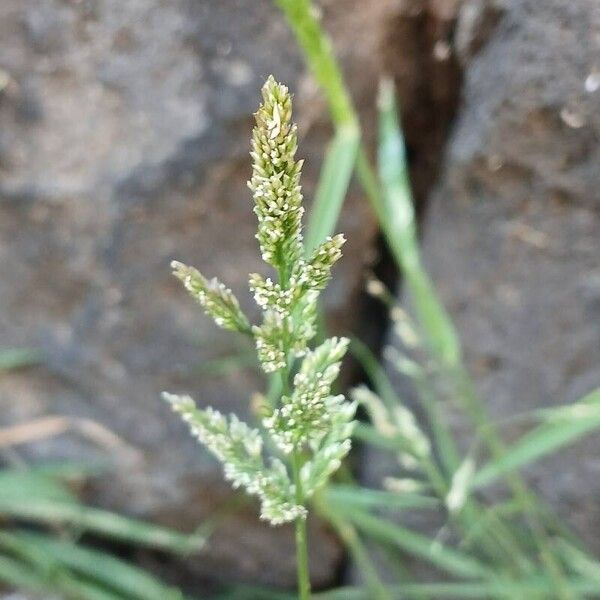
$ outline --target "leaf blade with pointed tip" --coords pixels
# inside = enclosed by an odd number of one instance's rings
[[[460,364],[461,351],[460,344],[453,325],[446,311],[440,302],[428,275],[422,267],[417,237],[412,195],[402,133],[398,119],[395,92],[391,81],[384,81],[380,89],[379,108],[379,138],[378,163],[383,195],[379,217],[380,223],[391,251],[397,263],[401,267],[407,288],[412,299],[418,320],[435,355],[444,365],[451,367]]]
[[[350,182],[356,159],[360,140],[359,129],[355,126],[347,125],[339,128],[327,149],[324,163],[321,171],[313,205],[311,211],[305,239],[306,253],[310,254],[319,244],[334,232]]]
[[[552,410],[541,413],[544,419],[543,423],[526,434],[496,460],[489,463],[477,472],[473,479],[473,486],[481,488],[493,482],[503,475],[525,466],[559,449],[600,428],[600,388],[589,394],[573,405]]]

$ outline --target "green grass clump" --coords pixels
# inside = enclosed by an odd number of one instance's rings
[[[44,595],[51,593],[68,600],[184,600],[184,596],[179,590],[165,585],[153,576],[127,561],[80,541],[82,533],[123,545],[142,547],[183,555],[199,551],[204,544],[205,535],[186,535],[155,525],[82,504],[70,489],[69,482],[75,475],[78,479],[86,475],[86,470],[64,466],[41,468],[0,470],[0,584]]]

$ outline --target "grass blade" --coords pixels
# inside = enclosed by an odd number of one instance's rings
[[[324,494],[327,504],[331,504],[336,510],[363,509],[375,508],[400,510],[419,509],[433,509],[440,508],[439,499],[410,493],[399,494],[383,490],[371,489],[353,486],[331,484],[327,487]]]
[[[328,236],[333,235],[352,175],[359,145],[360,137],[358,128],[354,125],[346,125],[338,129],[327,150],[308,224],[305,242],[306,250],[309,254]]]
[[[493,581],[485,582],[445,582],[423,583],[404,583],[400,585],[387,587],[393,600],[409,600],[421,598],[425,595],[430,596],[438,600],[450,599],[457,600],[468,600],[475,599],[488,600],[494,598],[505,600],[517,598],[526,598],[549,599],[554,597],[555,589],[551,580],[541,577],[517,581],[499,578]],[[345,587],[330,591],[314,594],[313,600],[370,600],[369,591],[354,587]],[[594,583],[581,578],[569,580],[569,584],[573,590],[587,598],[600,598],[600,588]]]
[[[66,598],[76,600],[127,600],[122,596],[118,596],[92,584],[79,580],[61,566],[53,557],[36,546],[23,540],[17,535],[5,533],[0,533],[0,545],[10,556],[0,555],[0,581],[20,589],[25,589],[39,594],[57,593]]]
[[[379,142],[378,161],[379,171],[383,192],[383,215],[380,215],[380,224],[396,261],[401,268],[420,325],[435,356],[445,365],[452,366],[460,364],[461,358],[460,344],[452,323],[445,310],[439,301],[428,276],[421,264],[420,254],[418,245],[415,219],[403,138],[398,119],[395,93],[392,81],[384,81],[380,89],[379,108]]]
[[[486,413],[475,395],[471,393],[472,385],[466,376],[462,362],[460,343],[452,322],[437,296],[430,280],[421,263],[402,135],[398,120],[395,94],[392,81],[382,83],[380,98],[380,122],[379,168],[383,191],[383,218],[380,217],[380,223],[393,254],[400,267],[422,331],[435,358],[454,381],[462,403],[479,429],[484,425],[488,433],[486,441],[496,460],[505,461],[505,451],[501,440],[490,425]],[[558,588],[560,599],[570,600],[574,598],[566,584],[560,563],[554,555],[546,533],[538,522],[531,507],[536,501],[516,474],[511,473],[509,483],[514,493],[521,501],[522,507],[532,526],[532,532],[547,570],[551,573]]]
[[[9,349],[0,349],[0,371],[6,371],[30,366],[41,363],[41,355],[38,350],[27,348],[9,348]]]
[[[379,184],[362,145],[359,150],[356,166],[358,175],[396,260],[404,270],[422,323],[428,336],[430,345],[448,366],[460,363],[460,346],[452,324],[438,300],[427,275],[420,266],[414,226],[409,230],[397,217],[403,211],[412,210],[412,202],[406,176],[406,165],[402,151],[402,138],[398,124],[393,90],[388,86],[381,98],[380,125],[380,165],[386,165],[383,173],[391,187],[392,195],[380,193]],[[357,127],[358,119],[328,37],[322,28],[311,0],[274,0],[275,4],[282,10],[303,52],[305,60],[325,94],[336,129],[349,125]]]
[[[51,538],[43,535],[30,533],[22,533],[14,535],[23,542],[52,557],[55,562],[75,573],[129,598],[135,598],[141,600],[182,600],[183,596],[180,591],[166,586],[145,572],[123,561],[103,552],[76,545],[70,542]]]
[[[69,525],[123,542],[138,544],[148,547],[178,553],[185,553],[198,550],[203,546],[205,539],[202,535],[186,535],[158,526],[99,509],[91,508],[73,502],[59,502],[42,498],[4,498],[0,497],[0,516],[46,524]]]
[[[40,473],[33,473],[29,471],[3,470],[0,473],[0,503],[13,501],[25,503],[32,498],[65,503],[76,503],[76,498],[67,487],[63,485],[54,478],[50,476]]]
[[[39,592],[47,591],[47,587],[42,576],[32,571],[31,566],[16,559],[0,554],[0,582],[11,587]]]
[[[263,587],[257,586],[239,584],[228,588],[226,590],[210,596],[210,600],[297,600],[297,595],[292,593],[279,591]]]
[[[557,542],[559,552],[563,557],[567,565],[571,567],[574,572],[592,581],[596,582],[600,591],[600,563],[580,549],[571,544],[565,540],[559,539]]]
[[[427,537],[384,519],[361,511],[356,510],[347,513],[346,518],[353,523],[368,536],[383,543],[394,546],[421,558],[457,577],[466,578],[490,577],[491,573],[487,567],[474,558],[462,552],[446,547],[440,543]]]
[[[541,413],[546,421],[526,434],[495,460],[483,467],[474,477],[473,486],[482,487],[493,482],[501,476],[523,467],[600,428],[600,388],[589,394],[578,402],[572,405]]]
[[[381,579],[377,569],[355,527],[342,517],[339,513],[335,504],[331,506],[327,495],[316,497],[315,501],[319,514],[329,521],[349,551],[353,559],[363,576],[370,593],[370,597],[374,600],[391,600],[391,597]]]
[[[336,61],[329,38],[322,29],[315,8],[310,0],[274,0],[275,4],[282,10],[303,52],[305,59],[325,94],[333,121],[337,127],[348,125],[356,126],[357,121],[350,97],[346,89],[341,72]]]

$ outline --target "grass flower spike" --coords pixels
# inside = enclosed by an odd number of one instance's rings
[[[256,125],[253,132],[251,156],[253,160],[253,173],[249,186],[253,193],[255,204],[254,211],[258,218],[258,230],[257,235],[263,259],[274,267],[281,273],[289,277],[288,268],[294,266],[303,254],[301,224],[303,212],[300,179],[302,161],[294,161],[297,148],[297,127],[291,122],[292,106],[291,97],[286,86],[277,83],[271,75],[262,88],[263,103],[255,115]]]
[[[215,278],[209,281],[199,272],[194,268],[183,264],[177,261],[172,261],[171,265],[174,275],[181,280],[188,291],[203,307],[207,315],[212,317],[218,326],[229,330],[241,332],[250,332],[250,327],[248,320],[241,310],[238,302],[233,293]]]
[[[296,161],[297,130],[292,121],[292,99],[287,87],[269,77],[262,89],[263,102],[256,113],[252,141],[252,177],[249,184],[254,200],[254,211],[258,219],[257,237],[262,258],[275,271],[269,276],[250,274],[249,288],[263,313],[260,325],[251,325],[232,292],[216,279],[208,280],[195,269],[178,262],[171,263],[175,274],[219,327],[253,336],[258,358],[264,371],[280,379],[281,397],[274,403],[264,402],[263,431],[252,428],[233,415],[227,417],[212,408],[199,409],[190,397],[165,393],[164,397],[188,424],[193,435],[223,464],[225,477],[235,486],[260,499],[262,518],[274,525],[295,521],[300,599],[309,598],[308,558],[305,521],[308,511],[308,501],[339,467],[349,450],[356,404],[332,392],[348,343],[347,339],[333,337],[312,350],[308,345],[316,333],[317,301],[330,279],[332,266],[339,260],[345,239],[341,234],[326,238],[308,257],[303,243],[302,226],[303,207],[300,180],[302,161]],[[269,457],[266,448],[273,449],[274,455]]]

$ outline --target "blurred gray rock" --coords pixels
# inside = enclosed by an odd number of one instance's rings
[[[310,198],[330,128],[324,105],[307,75],[290,34],[276,9],[266,0],[247,2],[235,0],[125,0],[2,0],[0,10],[0,344],[41,348],[45,360],[41,367],[0,376],[0,427],[54,414],[93,420],[122,438],[132,452],[77,431],[17,449],[27,459],[113,460],[121,469],[99,483],[91,500],[102,505],[190,530],[231,497],[217,464],[200,450],[179,421],[159,400],[161,390],[190,391],[202,405],[211,404],[224,411],[246,412],[250,393],[263,385],[255,369],[239,368],[218,376],[204,368],[212,359],[253,350],[211,325],[168,272],[170,259],[178,258],[224,280],[253,311],[246,289],[247,273],[260,269],[250,195],[245,184],[249,174],[249,136],[262,82],[270,72],[296,90],[302,154],[307,158],[305,186]],[[290,530],[272,530],[256,522],[253,505],[219,530],[209,549],[210,560],[196,559],[190,567],[201,576],[250,579],[293,586],[295,571]],[[360,106],[372,106],[378,72],[376,57],[379,24],[388,1],[373,9],[355,0],[325,4],[324,17],[352,79]],[[360,266],[368,259],[375,228],[365,204],[354,192],[340,227],[351,241],[327,300],[337,330],[351,326],[361,285]],[[320,586],[333,578],[341,553],[330,534],[315,526],[312,555],[314,582]]]
[[[466,68],[462,107],[448,147],[442,178],[431,199],[424,228],[424,247],[427,264],[445,303],[454,318],[463,341],[469,366],[492,415],[500,420],[533,409],[573,402],[600,384],[600,234],[600,90],[589,83],[600,67],[600,6],[596,0],[567,3],[559,1],[511,0],[504,2],[504,14],[487,43]],[[537,464],[526,472],[531,485],[584,537],[594,551],[600,551],[597,532],[600,528],[600,443],[597,435]],[[513,427],[505,430],[509,440],[523,432]]]

